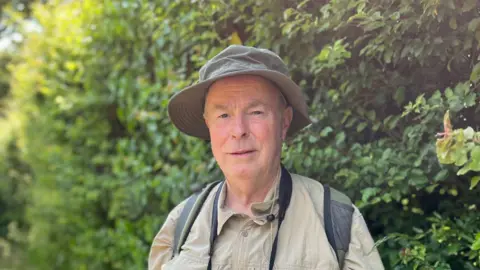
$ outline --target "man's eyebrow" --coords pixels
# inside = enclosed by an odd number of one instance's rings
[[[247,107],[247,109],[251,109],[251,108],[260,106],[264,106],[268,107],[269,106],[265,103],[259,100],[255,100],[251,102]]]
[[[227,106],[220,104],[213,104],[212,109],[217,110],[226,110],[227,108]]]

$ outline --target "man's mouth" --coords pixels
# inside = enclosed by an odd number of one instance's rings
[[[230,154],[234,156],[246,156],[251,154],[256,151],[254,150],[243,150],[239,151],[231,152]]]

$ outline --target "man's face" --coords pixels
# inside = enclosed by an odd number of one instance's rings
[[[232,177],[250,178],[274,174],[273,170],[277,169],[280,159],[282,142],[285,138],[292,118],[292,109],[281,102],[280,93],[271,83],[261,77],[244,75],[226,78],[219,80],[210,87],[205,104],[205,120],[209,130],[213,155],[227,178]]]

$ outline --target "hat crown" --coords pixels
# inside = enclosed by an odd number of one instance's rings
[[[239,71],[258,70],[266,70],[275,71],[283,74],[289,77],[289,72],[287,67],[280,57],[271,51],[266,49],[262,49],[239,45],[231,45],[222,51],[206,63],[199,71],[199,80],[200,82],[219,76]]]

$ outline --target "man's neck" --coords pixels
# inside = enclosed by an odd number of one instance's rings
[[[238,213],[242,213],[247,215],[252,216],[250,204],[258,202],[263,202],[266,196],[276,181],[279,177],[280,173],[280,168],[273,174],[262,177],[264,179],[230,179],[226,181],[227,186],[227,190],[225,202],[227,206],[233,210]]]

